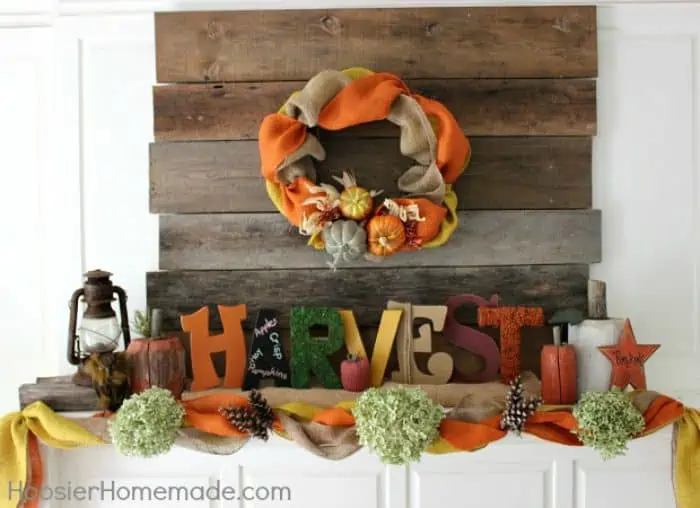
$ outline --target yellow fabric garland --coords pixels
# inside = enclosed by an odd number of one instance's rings
[[[697,508],[700,504],[700,414],[696,409],[686,408],[683,417],[677,422],[675,447],[674,478],[674,487],[678,508]]]
[[[20,412],[11,413],[0,419],[0,508],[14,508],[17,504],[17,495],[10,496],[10,485],[17,487],[21,484],[26,484],[28,461],[27,452],[30,432],[48,446],[65,449],[102,444],[102,440],[89,432],[76,423],[57,414],[42,402],[35,402]]]
[[[52,447],[64,449],[103,444],[103,440],[89,432],[75,422],[56,414],[44,402],[36,402],[22,411],[9,414],[0,420],[0,503],[0,508],[15,508],[17,503],[9,498],[8,486],[26,482],[27,476],[27,452],[29,432],[33,433],[45,444]],[[700,505],[700,414],[696,409],[686,408],[682,417],[676,423],[674,470],[674,489],[679,508],[695,508]],[[309,420],[326,408],[304,403],[290,403],[277,408],[302,419]],[[443,438],[439,438],[425,451],[434,454],[454,453],[460,451]],[[350,410],[355,401],[341,402],[335,406]]]

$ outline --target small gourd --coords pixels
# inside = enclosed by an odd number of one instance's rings
[[[326,252],[333,257],[333,261],[330,266],[334,268],[340,262],[351,262],[356,260],[365,254],[367,247],[367,239],[365,230],[353,221],[338,220],[326,226],[323,231],[323,238],[325,245]]]
[[[339,208],[340,212],[344,218],[358,221],[362,221],[369,217],[373,209],[373,198],[378,195],[382,191],[370,191],[362,187],[358,186],[355,177],[351,173],[346,171],[341,178],[335,177],[333,178],[344,186],[344,190],[340,193],[339,200]]]
[[[391,255],[399,252],[404,245],[406,240],[406,234],[404,225],[400,218],[392,215],[380,215],[372,218],[369,222],[367,226],[369,245],[369,250],[373,255],[382,257]]]

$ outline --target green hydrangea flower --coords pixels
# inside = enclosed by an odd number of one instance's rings
[[[352,412],[356,420],[356,428],[360,444],[368,447],[375,452],[385,464],[404,464],[419,460],[421,453],[438,437],[438,427],[443,415],[442,407],[434,402],[419,388],[394,387],[382,390],[372,388],[363,393],[358,399]]]
[[[118,452],[128,456],[151,457],[166,453],[171,449],[184,418],[184,411],[180,404],[175,400],[170,391],[162,388],[153,387],[126,400],[114,419],[110,422],[109,429],[113,443]]]
[[[597,450],[603,459],[607,460],[624,454],[627,450],[627,441],[642,431],[645,426],[644,418],[628,396],[619,389],[614,389],[608,392],[586,392],[573,410],[573,414],[578,424],[578,436],[585,445]]]

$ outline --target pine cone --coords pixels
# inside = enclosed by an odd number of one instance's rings
[[[253,428],[251,430],[251,434],[255,437],[265,440],[268,440],[274,421],[274,412],[260,392],[256,390],[252,390],[249,397],[250,402],[250,406],[255,416]]]
[[[270,425],[271,426],[274,421],[274,412],[260,392],[256,390],[252,390],[250,396],[250,404],[254,413],[260,417],[262,421]]]
[[[250,407],[246,406],[233,407],[229,406],[228,408],[220,408],[220,412],[228,421],[233,427],[242,432],[250,433],[254,420],[254,415]]]
[[[242,432],[247,432],[250,436],[268,441],[274,421],[274,412],[260,392],[252,389],[249,399],[249,405],[245,406],[220,408],[219,411],[233,427]]]
[[[506,407],[500,422],[501,429],[513,431],[518,435],[521,433],[529,416],[535,413],[538,407],[542,402],[541,398],[533,399],[525,399],[523,395],[523,387],[521,378],[519,376],[511,382],[508,393],[506,397]]]

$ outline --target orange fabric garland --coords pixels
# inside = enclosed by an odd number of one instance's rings
[[[30,481],[25,492],[37,495],[28,499],[23,505],[24,508],[37,508],[41,499],[39,494],[43,485],[44,475],[40,446],[36,435],[30,431],[28,435],[28,453],[29,461]]]
[[[185,410],[185,416],[187,424],[204,432],[218,436],[231,437],[243,437],[247,436],[247,432],[242,432],[232,426],[219,412],[220,407],[232,407],[244,406],[248,404],[248,400],[244,397],[236,395],[212,395],[186,401],[182,401],[182,405]]]
[[[233,428],[218,411],[221,406],[238,406],[248,404],[247,399],[241,396],[217,394],[181,402],[186,412],[186,423],[205,432],[220,436],[244,437],[247,435]],[[476,423],[447,419],[442,421],[439,430],[440,437],[459,450],[472,451],[482,448],[506,436],[507,432],[499,428],[500,416],[495,416]],[[524,431],[551,442],[575,446],[581,445],[575,434],[576,422],[570,411],[542,411],[534,414],[526,423]],[[681,403],[666,396],[659,395],[652,402],[643,414],[646,425],[641,435],[646,435],[677,421],[683,416],[685,409]],[[37,437],[30,431],[28,443],[29,468],[30,482],[28,486],[32,492],[40,492],[43,482],[43,470],[40,449]],[[318,412],[312,420],[325,425],[349,427],[355,424],[354,416],[347,409],[335,407]],[[24,504],[28,508],[37,508],[39,497]],[[283,427],[277,418],[274,425],[275,430],[283,432]]]
[[[189,424],[202,431],[221,436],[244,436],[247,435],[236,430],[217,412],[221,406],[248,404],[246,398],[235,395],[211,395],[183,402]],[[457,449],[472,451],[483,447],[506,436],[507,432],[500,429],[500,414],[476,423],[450,419],[443,420],[440,425],[440,436]],[[539,411],[530,417],[526,423],[524,432],[538,437],[546,441],[571,446],[582,446],[574,432],[577,426],[576,421],[571,411],[555,410],[557,411]],[[643,414],[646,425],[642,435],[646,435],[674,422],[683,415],[684,408],[681,403],[668,397],[660,395],[649,406]],[[356,423],[350,410],[338,407],[321,410],[311,420],[328,426],[351,427]],[[279,431],[285,430],[277,420],[274,428]]]

